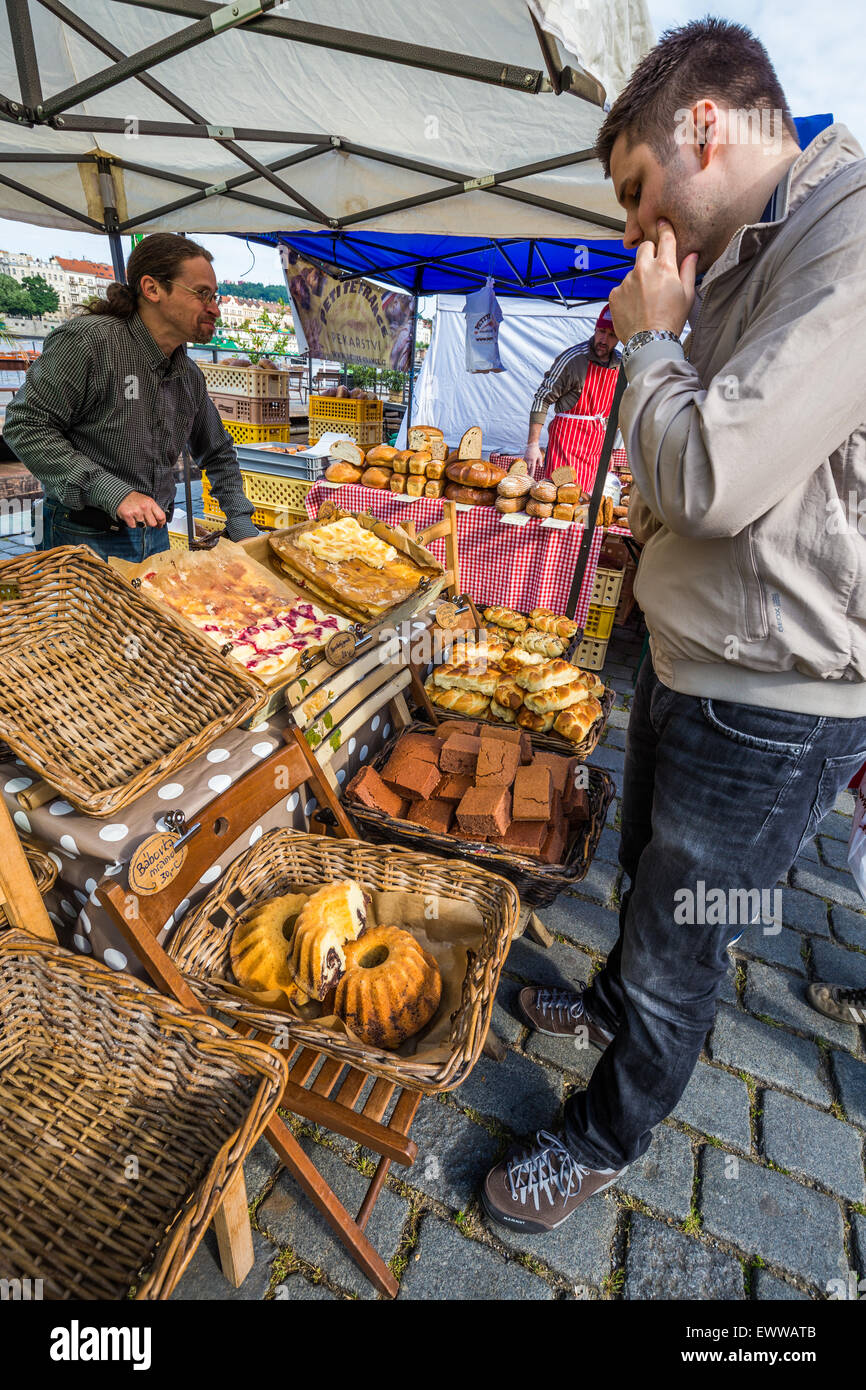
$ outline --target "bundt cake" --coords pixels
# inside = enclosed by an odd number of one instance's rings
[[[293,1002],[304,1003],[306,998],[299,991],[289,966],[290,945],[298,917],[309,898],[306,894],[287,894],[266,901],[238,923],[232,936],[230,947],[230,959],[235,978],[240,985],[251,990],[282,989]]]
[[[312,997],[321,1001],[336,984],[345,969],[344,948],[364,931],[367,923],[368,902],[359,884],[351,879],[326,885],[308,898],[297,919],[291,945],[290,971],[299,988]]]
[[[409,932],[393,926],[381,925],[369,930],[362,938],[346,945],[345,971],[337,986],[334,1010],[355,1035],[373,1046],[393,1049],[418,1032],[430,1021],[439,1006],[442,984],[438,965]]]

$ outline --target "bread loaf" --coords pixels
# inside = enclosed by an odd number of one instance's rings
[[[407,442],[410,449],[427,451],[434,440],[444,441],[444,436],[441,430],[437,427],[421,425],[411,426],[408,432]]]
[[[530,498],[526,505],[525,509],[528,515],[542,519],[546,519],[552,515],[553,507],[551,503],[538,501],[534,499]]]
[[[575,484],[560,485],[557,489],[557,503],[574,505],[580,502],[582,495],[582,490]]]
[[[532,481],[528,476],[514,475],[509,473],[497,484],[497,491],[500,496],[511,499],[516,498],[523,498],[529,493],[532,486]]]
[[[531,485],[530,494],[533,499],[540,502],[554,504],[557,500],[557,488],[555,484],[547,479],[537,481]]]
[[[525,616],[504,606],[489,606],[482,611],[486,622],[495,624],[500,627],[519,633],[524,632],[529,622]]]
[[[563,504],[557,503],[552,510],[552,517],[558,520],[573,521],[574,507],[570,504]]]
[[[395,473],[391,475],[389,486],[391,493],[396,494],[405,494],[406,490],[407,479],[405,476]]]
[[[522,497],[510,497],[497,494],[495,501],[495,506],[498,511],[504,514],[512,514],[524,511],[524,501]]]
[[[409,473],[409,462],[413,456],[412,451],[406,450],[396,454],[393,460],[393,468],[395,472],[405,475]]]
[[[552,689],[564,685],[570,685],[582,679],[579,670],[570,663],[560,658],[552,658],[535,665],[525,666],[515,677],[517,684],[525,691],[534,693]],[[583,686],[587,694],[591,693],[589,685],[584,679]]]
[[[613,500],[609,497],[604,497],[600,505],[597,517],[596,524],[599,527],[608,527],[612,525],[613,519]]]
[[[325,471],[324,477],[327,481],[335,483],[358,483],[361,479],[363,470],[359,467],[343,461],[334,461],[329,464]]]
[[[574,484],[576,481],[576,475],[575,470],[572,466],[564,465],[557,468],[553,469],[550,475],[550,480],[558,487],[562,485]]]
[[[446,475],[450,481],[463,486],[478,488],[495,488],[506,476],[505,471],[481,460],[469,462],[454,462],[446,466]]]
[[[375,446],[366,453],[365,460],[365,466],[380,466],[393,467],[393,462],[400,452],[392,446],[381,444]]]
[[[445,499],[470,505],[488,506],[492,507],[495,503],[496,494],[494,488],[481,489],[468,486],[460,486],[450,481],[444,491]]]
[[[462,460],[480,460],[482,451],[482,431],[480,426],[473,426],[463,433],[458,450],[458,457]]]
[[[416,453],[409,461],[409,474],[413,476],[424,476],[428,465],[431,461],[431,455],[427,451]]]
[[[379,467],[371,467],[365,469],[362,474],[360,481],[362,486],[378,489],[384,489],[389,488],[390,482],[392,475],[391,470]]]
[[[425,482],[424,493],[425,497],[439,498],[443,496],[446,485],[444,479],[429,479]]]
[[[598,700],[590,696],[588,699],[561,712],[554,721],[554,729],[564,737],[575,742],[580,742],[585,738],[602,713],[602,709]]]
[[[426,485],[426,478],[422,475],[415,475],[407,478],[406,494],[415,497],[423,496]]]
[[[345,461],[359,468],[363,468],[365,464],[364,452],[355,441],[347,439],[335,441],[330,447],[332,457]]]
[[[426,475],[428,479],[437,480],[442,479],[444,482],[445,465],[444,461],[434,459],[427,464]]]

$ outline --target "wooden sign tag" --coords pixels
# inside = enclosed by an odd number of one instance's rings
[[[324,648],[325,657],[329,664],[335,667],[339,667],[347,664],[354,658],[357,640],[355,634],[349,631],[344,631],[335,634],[329,639]]]
[[[134,892],[145,896],[159,892],[175,879],[183,866],[187,851],[186,844],[175,850],[177,835],[163,832],[150,835],[137,847],[130,861],[128,871],[128,885]]]
[[[437,606],[435,610],[435,621],[442,629],[452,629],[456,627],[459,620],[459,616],[456,604],[449,601],[442,601]]]

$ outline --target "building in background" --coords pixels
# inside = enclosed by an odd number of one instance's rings
[[[106,297],[108,286],[115,280],[111,266],[101,263],[54,257],[44,260],[23,252],[11,252],[0,249],[0,274],[9,275],[21,284],[27,276],[40,275],[58,295],[59,303],[57,310],[44,314],[44,321],[51,325],[64,321],[91,296]]]

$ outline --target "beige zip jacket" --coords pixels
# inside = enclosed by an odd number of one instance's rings
[[[703,278],[700,305],[688,344],[653,342],[635,352],[626,366],[628,385],[621,408],[621,425],[635,481],[629,518],[636,537],[645,543],[634,590],[649,626],[654,667],[660,680],[674,690],[697,696],[836,717],[866,716],[866,158],[846,127],[837,123],[821,132],[794,162],[775,192],[775,220],[741,228]]]

